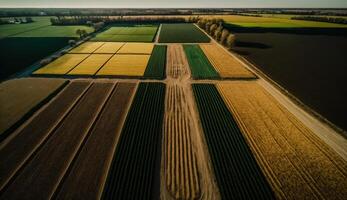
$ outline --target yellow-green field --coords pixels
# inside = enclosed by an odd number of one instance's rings
[[[150,43],[127,43],[116,53],[125,54],[151,54],[152,51],[154,47],[154,44]]]
[[[111,75],[120,76],[143,76],[149,60],[150,56],[151,55],[123,55],[117,54],[111,58],[97,74],[97,75],[106,76],[113,76]]]
[[[62,75],[67,73],[72,69],[78,64],[88,57],[91,54],[65,54],[63,56],[43,67],[34,72],[33,74],[53,74]]]
[[[104,42],[86,42],[82,44],[75,48],[70,51],[70,53],[93,53],[93,52],[104,44]]]
[[[112,56],[112,54],[93,54],[90,56],[78,65],[72,70],[67,74],[71,75],[94,75]]]
[[[105,42],[101,47],[97,49],[94,53],[109,53],[113,54],[117,53],[117,51],[126,43],[120,42]]]

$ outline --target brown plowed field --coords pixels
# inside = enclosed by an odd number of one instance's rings
[[[190,121],[191,117],[186,100],[186,97],[184,93],[183,88],[175,84],[168,86],[167,91],[164,129],[165,145],[165,176],[167,189],[175,199],[197,199],[201,196],[199,175],[196,158],[196,155],[193,148],[191,134],[194,134],[194,129]]]
[[[136,83],[118,83],[110,98],[102,111],[98,120],[85,144],[82,148],[71,170],[62,183],[60,191],[57,194],[57,199],[100,199],[107,174],[112,158],[128,108],[135,89]]]
[[[185,78],[185,77],[189,78],[189,67],[188,62],[183,49],[182,45],[174,44],[172,45],[168,45],[167,54],[167,76],[176,79],[181,78]]]
[[[94,83],[69,114],[36,153],[18,173],[15,177],[3,191],[0,199],[30,199],[49,199],[53,194],[58,185],[73,159],[91,127],[113,87],[114,87],[114,84],[108,83]]]
[[[239,82],[220,84],[216,84],[225,101],[236,118],[251,148],[273,188],[278,198],[299,199],[344,199],[347,195],[347,163],[313,133],[299,121],[287,110],[282,106],[263,88],[255,82]]]
[[[7,181],[9,180],[18,169],[31,155],[40,145],[49,134],[59,120],[65,116],[82,94],[90,84],[86,82],[73,82],[66,87],[51,103],[36,116],[8,142],[0,146],[0,154],[1,162],[7,164],[0,164],[0,188],[2,189]]]

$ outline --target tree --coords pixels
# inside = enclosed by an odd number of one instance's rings
[[[221,36],[222,32],[218,29],[216,29],[213,35],[216,41],[220,41]]]
[[[68,42],[70,46],[72,46],[76,45],[76,41],[74,40],[69,40]]]
[[[86,30],[82,29],[81,32],[81,37],[83,38],[87,36],[88,34]]]
[[[211,22],[207,22],[205,26],[205,31],[209,32],[210,28],[212,24]]]
[[[214,34],[217,28],[218,28],[217,24],[213,24],[210,26],[209,33],[210,35]]]
[[[82,33],[81,29],[77,29],[76,32],[77,36],[78,34],[81,39],[82,37]]]
[[[229,32],[227,29],[223,29],[222,32],[220,40],[221,44],[225,44],[226,41],[230,33]]]
[[[233,34],[229,34],[229,37],[228,35],[226,43],[228,48],[231,49],[234,44],[235,40],[235,36]]]

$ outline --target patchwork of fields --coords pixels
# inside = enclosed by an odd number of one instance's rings
[[[60,57],[33,72],[32,77],[10,80],[0,84],[0,161],[7,164],[0,165],[0,199],[194,199],[344,199],[347,195],[347,162],[311,130],[259,84],[258,77],[236,58],[213,41],[193,24],[163,24],[158,42],[152,43],[157,32],[158,25],[113,26],[65,53]]]

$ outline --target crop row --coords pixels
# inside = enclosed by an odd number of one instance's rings
[[[296,118],[263,88],[257,82],[235,82],[231,83],[222,83],[217,85],[218,89],[243,130],[244,135],[274,190],[277,197],[281,198],[298,199],[345,199],[347,195],[347,163],[321,140],[301,122]]]
[[[156,45],[153,50],[146,69],[144,73],[144,76],[148,78],[163,79],[165,76],[166,56],[167,46],[165,45]]]
[[[159,187],[154,183],[159,183],[160,171],[160,158],[161,146],[162,128],[164,112],[165,85],[161,83],[140,83],[132,104],[127,116],[115,153],[113,161],[109,173],[102,198],[105,199],[150,199],[157,198]]]
[[[185,24],[181,23],[183,24],[162,24],[161,30],[160,33],[159,42],[164,43],[193,43],[210,42],[210,38],[196,27],[194,24]]]
[[[267,182],[249,148],[233,117],[224,103],[215,86],[210,84],[193,84],[193,89],[199,112],[206,140],[211,157],[212,163],[222,199],[228,199],[232,198],[237,199],[273,199],[274,196],[269,184]]]
[[[182,45],[174,44],[170,45],[168,45],[167,60],[167,75],[172,78],[178,79],[179,78],[187,77],[188,79],[189,73],[189,65],[185,54]]]

